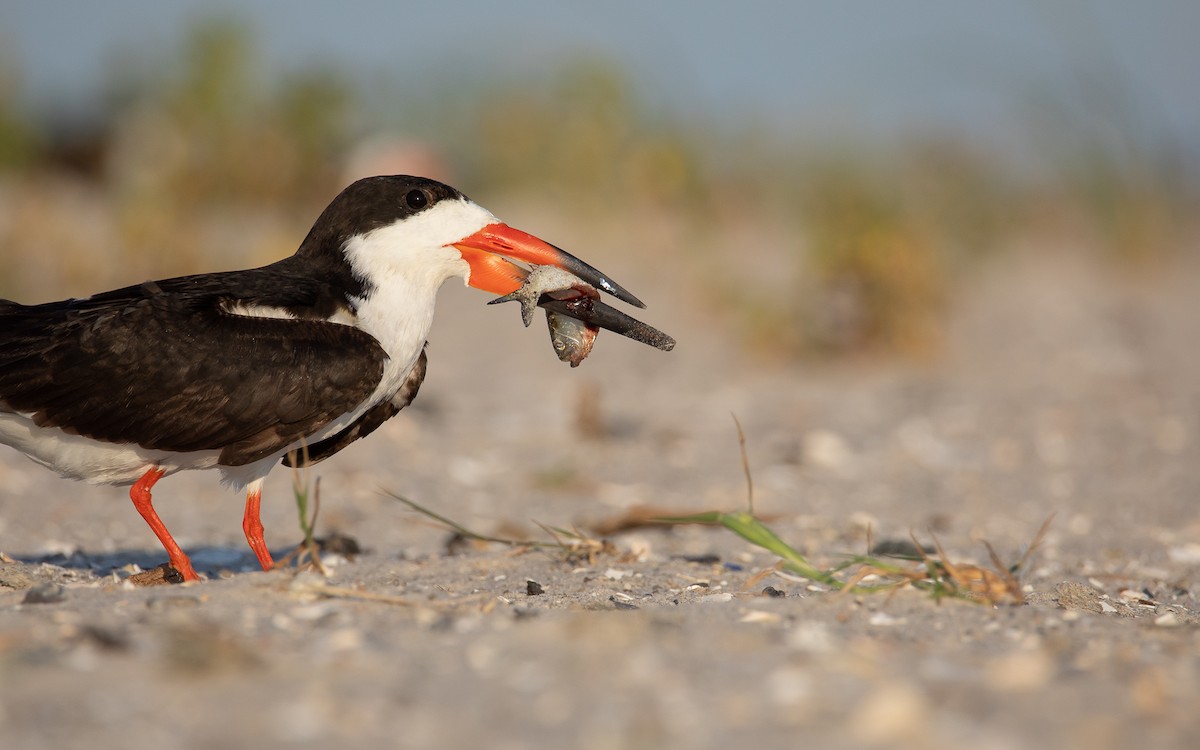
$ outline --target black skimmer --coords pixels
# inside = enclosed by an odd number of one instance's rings
[[[507,225],[451,187],[432,180],[408,176],[380,176],[354,182],[324,210],[294,255],[261,268],[163,279],[78,299],[28,306],[0,299],[0,441],[67,478],[130,486],[130,498],[168,553],[170,565],[186,580],[199,580],[196,571],[152,507],[151,489],[162,476],[189,469],[219,469],[225,482],[247,491],[243,527],[247,541],[264,570],[274,567],[259,518],[261,484],[274,465],[320,462],[376,429],[412,401],[425,375],[425,347],[439,287],[452,276],[493,294],[521,296],[523,308],[538,303],[554,315],[581,321],[587,342],[563,344],[575,357],[586,356],[599,326],[668,350],[672,339],[598,301],[597,289],[641,308],[643,303],[594,268],[557,247]],[[564,270],[566,280],[536,281],[515,261]]]

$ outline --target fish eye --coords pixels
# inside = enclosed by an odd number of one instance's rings
[[[414,189],[409,191],[405,197],[405,202],[410,209],[419,210],[428,205],[429,199],[427,195],[422,191],[418,189]]]

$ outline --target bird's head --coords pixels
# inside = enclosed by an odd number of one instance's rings
[[[556,246],[506,224],[450,186],[429,179],[409,176],[383,176],[362,179],[349,186],[331,203],[315,226],[334,234],[326,237],[310,237],[305,246],[324,245],[330,238],[341,244],[341,250],[356,278],[370,288],[400,276],[408,283],[434,290],[450,277],[461,276],[469,286],[504,296],[518,290],[529,271],[513,262],[560,267],[592,286],[635,306],[644,307],[641,301],[593,267]]]

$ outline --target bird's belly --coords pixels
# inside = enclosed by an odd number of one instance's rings
[[[151,467],[158,466],[168,474],[182,470],[210,468],[217,465],[218,451],[204,451],[193,453],[181,453],[147,450],[138,446],[105,442],[67,433],[58,428],[37,426],[27,415],[0,411],[0,443],[11,446],[39,464],[53,470],[62,476],[95,484],[133,484]]]

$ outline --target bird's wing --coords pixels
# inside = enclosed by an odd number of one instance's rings
[[[357,440],[366,437],[412,402],[416,395],[425,377],[427,365],[427,355],[423,349],[419,359],[410,372],[404,384],[390,400],[383,401],[370,409],[354,422],[336,434],[296,452],[284,456],[282,462],[286,467],[304,467],[313,465],[330,457]]]
[[[380,379],[387,356],[375,338],[356,328],[323,320],[252,317],[228,313],[231,301],[214,291],[223,285],[193,283],[185,293],[178,282],[161,282],[119,290],[89,299],[29,306],[0,303],[0,408],[32,414],[35,423],[106,442],[137,444],[146,449],[173,451],[220,450],[221,465],[243,465],[273,454],[362,404],[373,392]]]

